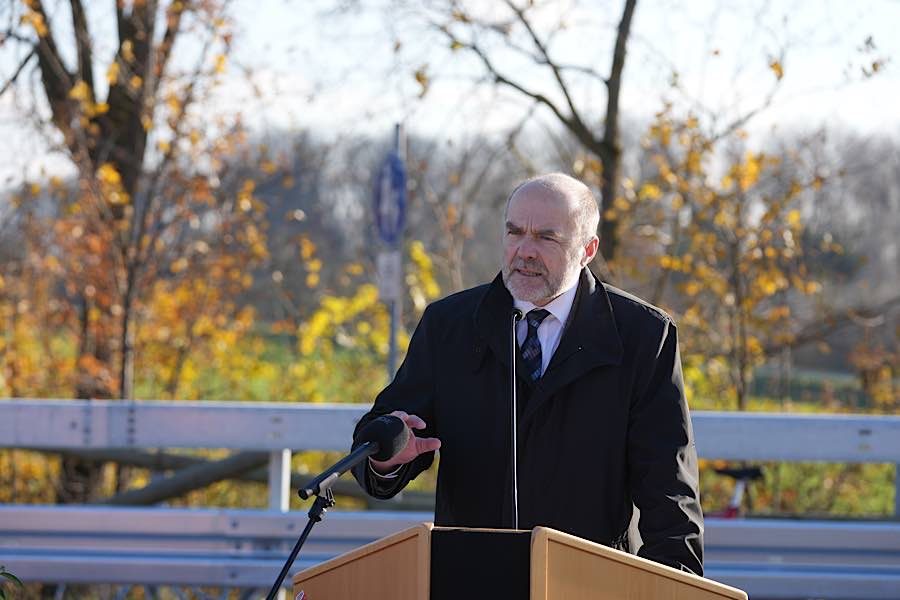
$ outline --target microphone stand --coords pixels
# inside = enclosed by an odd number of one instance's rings
[[[267,600],[276,600],[282,584],[314,525],[322,520],[324,513],[335,504],[333,493],[329,486],[324,489],[324,496],[320,493],[317,497],[308,513],[308,522],[304,530],[295,545],[287,561],[284,565],[277,579],[270,590],[267,596]]]
[[[352,451],[349,455],[333,465],[321,474],[304,488],[298,491],[298,495],[305,500],[315,494],[316,498],[308,514],[308,522],[267,596],[267,600],[275,600],[282,584],[314,525],[322,520],[325,512],[336,504],[331,487],[340,475],[371,455],[379,452],[379,443],[370,441],[362,444]]]
[[[518,511],[517,448],[517,388],[516,367],[518,342],[516,329],[518,321],[522,318],[522,311],[514,308],[512,312],[510,363],[511,405],[510,416],[511,446],[511,469],[512,521],[513,529],[518,529]]]

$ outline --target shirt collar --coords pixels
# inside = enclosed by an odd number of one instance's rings
[[[546,310],[557,319],[560,323],[565,324],[573,305],[579,280],[577,277],[574,282],[570,287],[544,306],[540,307]],[[524,316],[530,311],[538,307],[530,302],[513,298],[513,306],[520,310]]]

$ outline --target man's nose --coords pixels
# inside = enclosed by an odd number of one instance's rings
[[[534,240],[531,236],[524,236],[518,247],[518,255],[522,258],[535,258],[537,255],[537,246]]]

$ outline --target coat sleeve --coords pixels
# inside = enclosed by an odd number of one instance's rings
[[[359,420],[354,431],[354,448],[357,434],[365,424],[379,416],[398,410],[417,415],[425,421],[426,429],[413,431],[420,437],[431,437],[435,435],[434,408],[433,358],[434,354],[433,341],[429,331],[433,326],[430,309],[426,309],[411,339],[406,356],[393,380],[377,397],[371,410]],[[430,467],[434,458],[434,452],[427,452],[401,467],[396,476],[389,478],[377,477],[366,460],[352,469],[353,475],[367,493],[379,499],[388,499],[400,492],[411,480]]]
[[[666,319],[657,352],[648,370],[650,375],[643,390],[634,398],[629,421],[628,446],[628,469],[633,502],[640,512],[638,526],[643,544],[637,554],[643,557],[702,576],[703,544],[703,517],[699,497],[698,462],[688,407],[686,401],[675,324]]]

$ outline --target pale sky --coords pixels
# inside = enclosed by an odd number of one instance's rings
[[[762,103],[777,82],[768,62],[783,53],[784,76],[771,104],[749,127],[752,136],[762,140],[776,130],[837,126],[864,134],[885,134],[900,138],[900,0],[809,0],[805,1],[693,0],[639,0],[628,49],[621,104],[626,119],[645,122],[669,99],[678,107],[703,106],[728,120]],[[258,130],[314,129],[328,139],[360,133],[388,136],[394,123],[401,120],[410,131],[454,138],[478,131],[499,132],[517,122],[527,105],[517,95],[474,84],[481,73],[478,63],[464,51],[451,52],[446,39],[417,25],[416,18],[399,9],[385,10],[392,0],[360,0],[365,9],[327,11],[327,7],[352,2],[297,0],[237,0],[231,4],[238,28],[228,83],[207,106],[209,114],[240,111]],[[535,25],[544,29],[565,18],[567,28],[549,49],[559,62],[593,68],[606,76],[621,4],[620,0],[561,0],[542,11]],[[15,183],[25,171],[33,177],[42,167],[51,172],[65,172],[64,161],[47,157],[45,143],[31,133],[7,95],[0,99],[0,186]],[[510,52],[497,52],[497,64],[538,91],[558,97],[549,77]],[[598,117],[603,115],[606,94],[600,84],[572,79],[576,101]],[[885,56],[890,60],[877,76],[860,82],[860,67]],[[423,99],[412,72],[423,66],[433,82]],[[0,72],[7,75],[15,58],[5,49],[0,52]],[[481,14],[496,10],[496,1],[469,2]],[[251,71],[259,96],[244,82],[244,69]],[[679,91],[668,86],[674,70],[678,72]],[[865,40],[871,36],[875,50],[864,51]]]
[[[622,110],[631,117],[649,117],[659,109],[665,97],[683,104],[688,97],[726,116],[760,104],[776,83],[768,61],[784,53],[784,75],[770,110],[752,127],[765,131],[773,124],[836,124],[865,133],[890,132],[900,136],[900,36],[896,34],[900,16],[900,2],[888,0],[863,2],[809,0],[805,2],[726,0],[640,0],[635,14],[622,92]],[[264,0],[239,5],[238,20],[247,29],[238,46],[238,60],[259,71],[259,78],[271,92],[266,99],[267,119],[309,125],[320,124],[339,130],[389,130],[391,122],[402,120],[412,129],[429,133],[455,131],[473,126],[500,129],[517,120],[509,102],[486,91],[474,94],[471,80],[481,72],[476,62],[464,52],[450,52],[444,39],[433,33],[409,35],[411,21],[398,12],[371,10],[350,16],[322,19],[309,6],[316,3]],[[567,13],[570,26],[550,51],[561,62],[591,67],[606,75],[621,1],[587,0],[567,10],[574,2],[564,1],[545,13],[547,25]],[[511,72],[523,77],[534,89],[555,92],[546,73],[530,70],[525,62],[502,55]],[[606,95],[600,86],[576,85],[577,97],[602,115]],[[885,55],[892,58],[883,72],[860,84],[860,66]],[[420,88],[411,73],[425,64],[435,83],[423,100],[416,99]],[[683,93],[673,93],[668,84],[673,69],[677,70]],[[868,55],[859,50],[870,35],[877,49]],[[398,54],[392,51],[395,37],[405,43]]]

